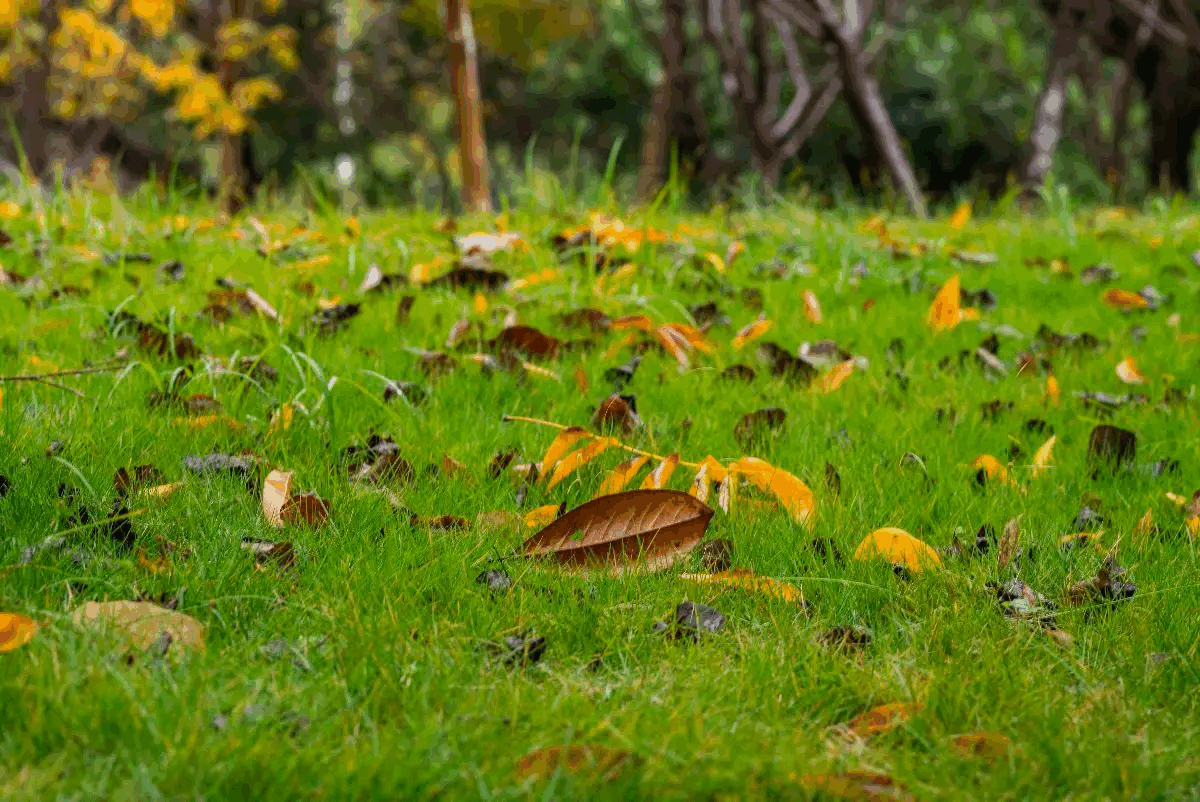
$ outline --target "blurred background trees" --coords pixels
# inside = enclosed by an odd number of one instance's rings
[[[350,199],[367,203],[414,202],[455,211],[571,197],[584,189],[652,201],[668,182],[704,202],[771,188],[831,201],[856,193],[876,200],[888,194],[912,206],[1036,190],[1047,181],[1066,185],[1080,199],[1123,200],[1161,189],[1194,191],[1193,142],[1200,124],[1200,31],[1195,0],[754,0],[395,0],[0,0],[0,166],[13,180],[24,170],[43,181],[107,182],[126,189],[152,177],[220,192],[234,205],[252,195],[294,185],[347,189]],[[471,76],[460,31],[465,20],[473,33],[479,104],[469,103]],[[459,142],[472,136],[465,172]]]

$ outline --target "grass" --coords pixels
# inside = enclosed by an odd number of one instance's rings
[[[390,274],[451,252],[432,214],[368,214],[351,240],[340,217],[287,207],[259,214],[283,239],[300,223],[326,236],[298,258],[257,256],[258,236],[245,218],[204,229],[211,211],[179,201],[58,196],[50,210],[24,198],[0,260],[6,270],[44,281],[0,290],[3,375],[73,368],[130,350],[125,369],[56,379],[84,396],[38,382],[2,382],[0,471],[11,483],[0,505],[0,610],[32,616],[41,626],[28,644],[0,655],[0,797],[10,799],[485,798],[812,798],[816,776],[859,770],[887,774],[916,799],[1200,798],[1197,549],[1167,491],[1189,497],[1200,483],[1197,344],[1200,274],[1188,254],[1200,245],[1200,213],[1167,206],[1125,218],[1092,211],[972,220],[962,231],[890,217],[893,236],[932,241],[929,253],[896,260],[853,212],[820,215],[783,205],[737,213],[627,219],[673,233],[681,222],[715,234],[636,253],[637,273],[603,285],[575,262],[557,260],[548,237],[582,220],[513,209],[506,224],[533,244],[529,253],[499,253],[494,266],[517,277],[554,267],[556,279],[492,297],[480,316],[472,292],[416,288],[358,298],[356,289],[371,262]],[[451,323],[477,317],[492,337],[509,309],[547,334],[578,340],[556,317],[580,306],[686,322],[688,306],[715,299],[733,325],[708,332],[716,350],[682,373],[668,356],[649,353],[629,387],[646,427],[627,442],[656,453],[730,460],[748,453],[732,436],[740,415],[767,406],[788,411],[785,429],[749,452],[799,476],[817,493],[817,515],[806,528],[780,512],[717,512],[706,537],[732,540],[735,565],[802,586],[811,609],[743,590],[690,583],[677,573],[701,570],[698,557],[667,573],[619,577],[567,575],[510,557],[532,529],[430,531],[349,482],[342,450],[376,432],[393,436],[419,475],[402,498],[417,516],[477,514],[588,500],[619,455],[609,452],[548,494],[535,487],[519,505],[513,480],[487,478],[491,455],[512,447],[536,462],[556,432],[533,424],[501,422],[506,413],[586,426],[608,387],[601,376],[630,355],[603,356],[619,335],[546,365],[563,379],[482,372],[469,361],[438,381],[424,376],[410,348],[442,349]],[[822,559],[808,544],[828,537],[847,558],[874,528],[896,525],[938,548],[1021,515],[1021,578],[1059,604],[1058,623],[1074,640],[1067,646],[1005,616],[987,582],[1010,578],[992,553],[899,578],[886,562]],[[275,383],[196,368],[182,392],[211,394],[243,428],[192,427],[145,401],[184,363],[144,353],[128,330],[113,334],[109,314],[119,308],[192,337],[206,354],[257,354],[279,372]],[[71,623],[70,613],[87,600],[171,598],[186,587],[178,608],[206,626],[205,652],[135,657]],[[757,314],[740,290],[761,288],[769,339],[789,349],[827,336],[870,363],[829,395],[783,382],[729,343]],[[272,529],[242,479],[189,475],[185,455],[250,450],[330,502],[329,527]],[[182,487],[169,497],[135,504],[136,549],[122,552],[96,525],[75,527],[55,488],[71,484],[97,521],[113,507],[113,472],[149,462]],[[1045,375],[1035,369],[995,379],[959,356],[1000,326],[1001,357],[1011,366],[1043,322],[1058,332],[1091,332],[1111,344],[1094,352],[1053,354],[1061,404],[1045,401]],[[611,774],[586,766],[539,779],[519,776],[518,760],[539,748],[590,743],[637,754],[641,762]],[[1088,434],[1100,422],[1137,432],[1137,464],[1176,458],[1179,472],[1090,477]],[[924,319],[934,290],[956,272],[968,290],[991,289],[999,306],[947,333],[930,333]],[[1137,593],[1114,608],[1063,603],[1069,583],[1092,576],[1117,543]],[[220,276],[247,282],[279,310],[281,323],[244,315],[216,327],[197,318]],[[728,618],[724,630],[690,644],[652,631],[685,598],[714,606]],[[835,729],[878,704],[920,703],[904,724],[854,744]],[[489,659],[487,645],[519,631],[547,638],[544,658],[522,669]],[[362,313],[329,337],[303,330],[320,297],[363,302]],[[1118,313],[1100,302],[1107,286],[1138,290],[1151,283],[1171,300],[1156,312]],[[1062,551],[1058,543],[1093,496],[1107,520],[1098,547]],[[294,543],[296,571],[257,571],[242,536]],[[1024,490],[975,484],[970,463],[985,452],[1007,463],[1013,442],[1023,449],[1009,470]],[[993,759],[961,756],[949,739],[974,731],[1004,734],[1014,749]],[[1073,393],[1144,391],[1151,400],[1103,417]],[[1051,469],[1035,478],[1028,461],[1046,436],[1025,432],[1027,418],[1044,418],[1058,435]],[[871,644],[851,655],[820,645],[820,634],[837,625],[869,628]],[[694,267],[686,252],[722,254],[735,237],[746,246],[723,277]],[[416,381],[429,393],[424,405],[383,402],[384,379]],[[996,251],[995,267],[952,263],[942,245]],[[1129,389],[1113,373],[1123,356],[1135,356],[1148,384]],[[750,384],[717,381],[717,372],[735,362],[754,363],[760,375]],[[1103,261],[1121,273],[1113,285],[1081,284],[1080,270]],[[490,568],[510,573],[512,590],[494,594],[474,579]],[[754,269],[775,259],[814,270],[776,280]],[[798,300],[804,288],[819,296],[825,321],[809,324]],[[165,284],[155,269],[169,258],[184,262],[185,281]],[[290,402],[296,412],[289,428],[268,433],[271,412]],[[446,454],[468,467],[464,475],[424,474]],[[23,561],[22,551],[59,531],[68,541]],[[1066,258],[1073,279],[1024,262]],[[162,537],[186,551],[156,571]],[[981,402],[1013,401],[1013,411],[985,420]],[[842,477],[840,498],[823,488],[827,461]],[[113,252],[150,254],[149,263],[92,259]],[[460,232],[494,229],[492,218],[460,219]],[[417,295],[408,322],[396,321],[397,298]],[[1157,405],[1169,385],[1186,393],[1181,404]],[[909,450],[923,456],[927,471],[898,465]],[[1148,508],[1161,533],[1134,533]],[[686,490],[693,472],[680,468],[669,485]],[[906,345],[894,367],[886,354],[895,337]],[[578,364],[591,384],[583,394],[571,376]],[[871,272],[854,287],[852,268],[862,261]],[[50,293],[67,284],[88,294]]]

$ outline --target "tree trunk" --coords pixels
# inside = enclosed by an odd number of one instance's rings
[[[468,0],[446,0],[446,19],[451,80],[457,103],[459,130],[459,147],[463,205],[467,211],[490,212],[492,207],[489,193],[488,160],[483,124],[481,94],[478,76],[476,46]]]
[[[663,0],[664,28],[659,41],[665,75],[662,85],[655,93],[650,118],[644,135],[636,194],[643,200],[650,200],[661,188],[667,168],[667,156],[672,138],[678,138],[679,132],[675,123],[689,105],[689,89],[687,76],[684,69],[685,45],[684,19],[686,11],[684,0]]]
[[[1078,55],[1078,32],[1067,24],[1057,26],[1046,74],[1046,84],[1038,102],[1030,140],[1030,151],[1021,175],[1025,196],[1035,196],[1053,167],[1055,152],[1062,133],[1066,104],[1066,82],[1074,70]]]

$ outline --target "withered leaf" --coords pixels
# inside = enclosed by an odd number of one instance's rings
[[[599,429],[619,428],[627,435],[643,424],[636,411],[636,398],[631,395],[623,395],[614,393],[601,402],[594,414],[592,420],[593,426]]]
[[[614,384],[614,392],[619,392],[632,380],[637,369],[643,358],[642,356],[635,355],[625,364],[606,370],[604,377],[604,381]]]
[[[787,416],[786,411],[780,408],[772,407],[757,410],[743,415],[733,429],[734,437],[742,448],[747,449],[760,442],[768,435],[776,433],[785,423]]]
[[[872,639],[871,633],[867,629],[860,626],[837,626],[821,633],[817,638],[818,643],[838,651],[856,651],[864,648],[870,644]]]
[[[712,509],[686,493],[662,489],[646,490],[638,489],[593,499],[563,515],[526,541],[522,549],[526,556],[552,555],[561,563],[573,566],[601,563],[619,570],[643,558],[648,570],[660,570],[677,562],[700,542],[714,513]]]
[[[531,752],[520,759],[515,772],[519,778],[548,778],[560,769],[567,774],[582,773],[600,777],[607,782],[615,780],[624,772],[641,761],[637,756],[625,751],[615,750],[596,744],[576,744],[562,747],[556,746]]]
[[[731,380],[751,382],[756,378],[756,373],[751,367],[741,364],[734,364],[721,371],[719,378],[723,380]]]
[[[256,565],[263,568],[270,563],[274,563],[284,570],[294,567],[295,561],[295,555],[293,545],[289,542],[275,542],[244,536],[241,542],[241,548],[249,552],[254,556]]]
[[[1134,460],[1136,456],[1137,437],[1133,432],[1108,425],[1099,425],[1093,428],[1089,438],[1088,455],[1089,461],[1106,463],[1114,474],[1119,467]]]
[[[998,566],[1002,569],[1013,563],[1020,551],[1019,534],[1019,516],[1008,521],[1005,525],[998,549]]]
[[[447,354],[440,352],[424,352],[419,359],[419,364],[422,370],[428,377],[433,378],[451,373],[457,366],[457,361]]]
[[[612,322],[610,317],[600,310],[589,308],[583,308],[559,315],[558,319],[561,324],[570,328],[588,328],[597,333],[608,330]]]
[[[236,456],[216,453],[205,455],[186,455],[183,460],[185,468],[193,473],[201,476],[218,473],[227,473],[242,476],[247,476],[255,466],[257,460],[251,455],[240,455]]]
[[[1120,601],[1132,598],[1136,591],[1136,584],[1124,580],[1127,573],[1126,568],[1118,564],[1111,553],[1105,559],[1096,576],[1072,584],[1068,592],[1068,598],[1071,604],[1078,605],[1104,600],[1110,602],[1113,607]]]
[[[841,774],[823,775],[805,775],[802,783],[805,788],[820,795],[852,800],[902,800],[909,802],[914,798],[903,790],[890,775],[857,770],[852,770]]]
[[[490,343],[497,353],[508,354],[519,354],[531,359],[554,359],[559,353],[562,343],[557,339],[549,336],[532,327],[519,325],[505,328]]]
[[[509,281],[509,276],[504,272],[485,269],[476,267],[460,266],[426,283],[425,286],[430,288],[445,287],[456,289],[483,290],[487,292],[493,292],[498,290]]]
[[[756,351],[758,358],[763,362],[769,365],[772,375],[777,376],[806,385],[810,384],[818,375],[818,370],[814,364],[803,358],[794,356],[776,344],[768,342],[759,345]]]

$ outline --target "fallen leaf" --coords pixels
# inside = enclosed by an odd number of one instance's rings
[[[72,614],[73,623],[82,628],[117,632],[127,644],[141,650],[161,643],[204,651],[204,630],[199,621],[188,615],[148,602],[123,601],[99,602],[90,601],[85,603]]]
[[[670,478],[680,461],[680,457],[678,453],[672,453],[662,460],[651,473],[647,475],[641,486],[641,489],[658,489],[663,488]]]
[[[305,524],[314,529],[322,527],[328,523],[329,506],[327,501],[312,493],[301,493],[291,497],[282,509],[281,518],[284,523],[291,524]]]
[[[802,606],[806,604],[801,589],[793,584],[757,575],[753,571],[743,568],[734,568],[710,574],[696,574],[684,573],[679,575],[681,579],[699,582],[726,585],[758,593]]]
[[[1114,473],[1123,464],[1135,460],[1137,440],[1136,435],[1132,432],[1108,425],[1099,425],[1094,427],[1089,437],[1088,456],[1089,460],[1107,462]]]
[[[706,505],[711,491],[712,480],[709,474],[709,467],[706,463],[701,465],[697,472],[687,493]]]
[[[662,631],[670,629],[676,639],[687,637],[696,643],[703,632],[716,633],[722,630],[726,622],[725,616],[715,609],[705,604],[686,601],[677,605],[674,616],[674,628],[663,625],[656,626],[656,631]]]
[[[955,751],[966,757],[979,757],[991,759],[1005,755],[1012,749],[1012,744],[1009,738],[1003,734],[990,732],[975,733],[955,735],[950,739]]]
[[[719,374],[719,378],[723,380],[733,380],[751,382],[756,378],[756,373],[751,367],[741,364],[736,364],[726,368]]]
[[[293,545],[289,542],[275,542],[244,536],[241,542],[241,548],[254,555],[256,568],[263,568],[270,563],[274,563],[284,570],[294,567],[295,563],[295,555]]]
[[[279,527],[283,525],[282,512],[291,497],[291,490],[294,472],[288,471],[273,470],[267,477],[264,483],[262,501],[262,509],[268,521],[272,526]]]
[[[875,530],[860,543],[854,554],[855,560],[868,560],[874,558],[882,558],[893,564],[899,564],[914,572],[923,571],[929,564],[940,565],[941,561],[936,551],[922,541],[899,528],[886,527]]]
[[[1120,289],[1110,289],[1103,294],[1103,302],[1111,308],[1123,311],[1148,309],[1150,305],[1146,298],[1139,294],[1131,291]]]
[[[788,415],[784,409],[774,407],[757,410],[743,415],[733,429],[734,438],[743,449],[748,449],[764,440],[767,435],[775,432],[782,427]]]
[[[820,305],[816,295],[810,290],[805,289],[802,294],[802,299],[805,315],[809,322],[813,324],[820,324],[822,321],[822,314]]]
[[[1047,441],[1040,446],[1036,452],[1033,459],[1033,475],[1036,476],[1044,470],[1049,464],[1053,448],[1057,440],[1057,435],[1050,437]]]
[[[833,775],[805,775],[801,784],[807,789],[822,794],[849,800],[913,800],[889,775],[855,770]]]
[[[0,613],[0,653],[12,651],[29,642],[35,633],[38,627],[35,621],[23,615],[15,613]]]
[[[1118,377],[1123,382],[1127,384],[1141,384],[1145,383],[1145,377],[1139,370],[1136,363],[1132,357],[1127,357],[1117,364],[1115,371]]]
[[[1054,374],[1048,374],[1046,381],[1046,400],[1054,406],[1058,406],[1060,402],[1060,393],[1059,384]]]
[[[617,779],[621,773],[634,766],[639,762],[636,756],[629,752],[616,750],[597,744],[577,744],[568,746],[557,746],[535,751],[523,756],[517,763],[516,773],[519,778],[548,778],[560,769],[567,774],[583,774],[601,777],[606,783]]]
[[[546,486],[547,491],[551,490],[582,466],[596,458],[611,446],[616,445],[617,441],[612,438],[597,438],[583,447],[569,454],[560,461],[555,466]]]
[[[960,281],[958,275],[954,275],[940,288],[930,307],[927,318],[928,324],[936,331],[952,329],[965,318],[960,307]]]
[[[586,373],[579,364],[574,368],[573,377],[581,396],[588,396],[590,389],[590,384]]]
[[[643,423],[636,412],[636,403],[633,396],[614,393],[601,402],[594,414],[592,420],[593,426],[599,429],[620,428],[627,436]]]
[[[1016,484],[1009,474],[1007,469],[992,455],[984,454],[976,458],[972,463],[971,468],[977,471],[975,480],[981,485],[985,485],[990,479],[995,479],[1002,484],[1016,488]]]
[[[547,359],[554,359],[558,354],[562,345],[560,341],[528,326],[512,326],[501,331],[491,344],[495,351],[502,354],[507,353],[520,354],[528,358]]]
[[[736,350],[740,349],[745,345],[759,338],[774,326],[773,321],[762,318],[759,318],[738,331],[732,342],[732,347]]]
[[[836,390],[855,369],[855,363],[852,358],[841,363],[831,371],[823,376],[821,384],[823,392],[830,393]]]
[[[647,569],[658,570],[669,567],[693,549],[703,537],[714,511],[684,492],[658,489],[627,491],[594,499],[567,513],[527,540],[522,548],[526,556],[552,555],[561,563],[581,567],[594,562],[606,563],[618,571],[639,559],[645,559]]]
[[[755,457],[744,457],[728,465],[728,471],[743,476],[755,487],[778,498],[790,515],[798,522],[805,523],[810,520],[815,511],[815,501],[812,491],[794,475]],[[714,481],[723,481],[713,474]]]
[[[877,706],[854,717],[849,724],[849,731],[862,738],[866,738],[881,733],[889,731],[906,722],[924,706],[919,703],[894,703]]]
[[[602,482],[595,497],[620,493],[650,458],[644,455],[639,455],[626,462],[622,463],[611,470]]]

